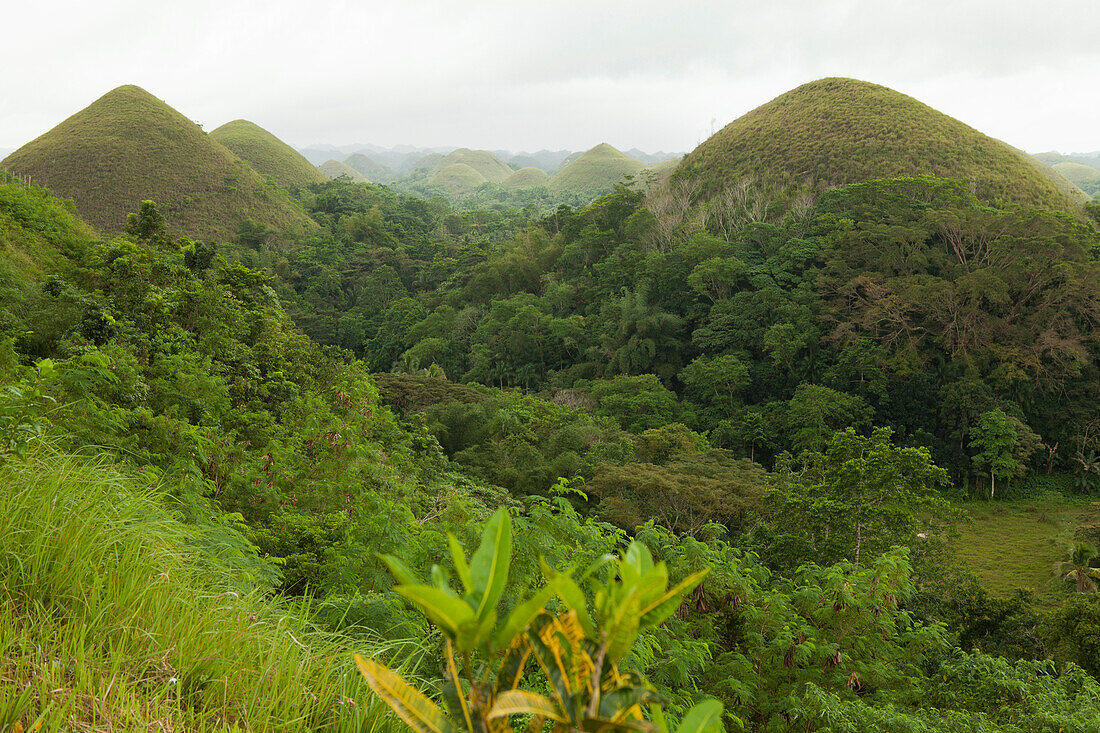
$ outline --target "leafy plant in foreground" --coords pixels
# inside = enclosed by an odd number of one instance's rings
[[[469,562],[457,540],[450,536],[452,558],[464,592],[454,592],[444,569],[434,565],[430,585],[422,582],[394,556],[383,558],[399,583],[394,590],[415,604],[443,633],[446,640],[443,694],[448,713],[386,666],[356,655],[357,665],[370,686],[410,727],[421,733],[496,733],[510,730],[513,715],[528,720],[527,731],[541,731],[549,720],[555,731],[637,731],[641,733],[667,731],[658,694],[639,674],[619,668],[641,631],[661,623],[679,607],[685,595],[699,584],[708,570],[697,571],[669,589],[666,564],[655,563],[646,546],[634,541],[620,557],[605,556],[580,577],[594,586],[594,612],[590,614],[584,592],[569,572],[558,572],[542,563],[547,585],[517,606],[498,624],[497,608],[507,583],[512,543],[511,521],[502,508],[487,523],[480,546]],[[709,700],[690,710],[677,730],[681,733],[720,730],[722,705]],[[538,688],[550,691],[546,696],[525,683],[525,671],[532,661],[542,676]],[[611,564],[605,583],[595,581],[596,572]],[[545,607],[555,596],[562,601],[555,613]],[[648,706],[651,720],[644,718],[643,705]]]

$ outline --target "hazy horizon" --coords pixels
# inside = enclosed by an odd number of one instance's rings
[[[685,152],[740,115],[801,84],[828,76],[854,77],[890,87],[1028,152],[1084,153],[1100,149],[1099,103],[1089,91],[1100,53],[1092,37],[1094,5],[1078,0],[998,3],[996,15],[978,0],[914,4],[877,0],[798,1],[772,5],[700,2],[677,8],[654,2],[465,3],[411,2],[395,7],[324,1],[307,7],[281,0],[266,3],[198,1],[181,8],[116,0],[92,6],[70,2],[41,8],[24,4],[5,12],[18,33],[7,41],[9,57],[28,60],[0,69],[0,148],[19,148],[118,85],[136,83],[210,130],[232,119],[249,119],[296,147],[364,145],[473,148],[521,152],[588,149],[603,141],[623,150]]]

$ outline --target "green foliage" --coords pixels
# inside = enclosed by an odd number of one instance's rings
[[[358,656],[355,661],[373,691],[415,731],[441,733],[459,730],[509,731],[508,719],[516,715],[533,716],[536,729],[551,721],[554,730],[624,730],[667,731],[657,694],[636,674],[620,671],[619,664],[631,650],[640,633],[665,621],[707,573],[706,568],[669,587],[668,570],[663,562],[655,563],[647,547],[634,541],[619,558],[605,557],[581,576],[582,581],[594,576],[601,566],[616,563],[606,582],[593,581],[596,590],[591,614],[586,597],[570,571],[558,572],[543,564],[546,585],[527,600],[518,603],[499,625],[496,609],[505,590],[512,547],[511,521],[505,510],[498,510],[487,523],[480,544],[470,561],[453,535],[449,537],[451,556],[464,593],[454,591],[441,567],[432,567],[432,584],[424,584],[396,557],[385,558],[399,585],[395,587],[442,631],[446,639],[443,695],[450,717],[439,706],[385,666]],[[721,705],[716,700],[688,712],[677,731],[721,730]],[[522,686],[528,659],[535,661],[550,695]],[[553,614],[544,608],[556,595],[562,606]],[[474,653],[486,662],[479,670],[470,661]],[[653,724],[643,717],[642,706],[650,707]]]
[[[771,520],[782,533],[779,550],[784,562],[793,565],[802,557],[815,557],[826,563],[846,559],[859,566],[861,554],[872,557],[892,546],[910,543],[917,531],[919,512],[927,509],[943,510],[946,506],[936,488],[948,484],[947,471],[934,465],[928,449],[899,447],[892,442],[892,429],[879,427],[867,438],[850,429],[834,434],[823,452],[806,452],[799,458],[800,465],[780,474],[780,482],[768,498],[771,509]]]
[[[994,496],[997,476],[1006,479],[1013,475],[1019,465],[1013,454],[1018,439],[1016,426],[1002,410],[993,410],[980,415],[977,423],[971,431],[973,437],[970,446],[978,451],[972,459],[976,468],[980,469],[987,468],[990,476],[990,499]]]

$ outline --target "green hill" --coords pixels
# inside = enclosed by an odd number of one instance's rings
[[[367,178],[357,171],[346,164],[336,160],[329,160],[318,167],[320,172],[330,180],[334,180],[342,176],[346,176],[354,182],[369,182]]]
[[[479,171],[465,163],[453,163],[436,171],[428,181],[432,185],[439,186],[453,193],[464,193],[488,181]]]
[[[210,137],[223,145],[239,157],[252,165],[253,169],[262,175],[269,176],[286,189],[327,181],[326,177],[297,151],[264,129],[249,121],[240,119],[225,124],[209,133]]]
[[[1100,194],[1100,170],[1091,166],[1073,162],[1061,162],[1053,165],[1052,168],[1081,189],[1086,193],[1093,196]]]
[[[550,180],[550,176],[542,170],[533,166],[529,166],[516,171],[503,181],[506,186],[517,188],[527,188],[541,186],[546,186]]]
[[[550,192],[580,195],[597,195],[610,191],[625,175],[637,175],[645,169],[645,165],[627,156],[610,145],[602,143],[581,155],[563,167],[549,182]]]
[[[828,78],[801,85],[735,120],[688,154],[675,175],[699,179],[707,190],[715,190],[742,176],[764,177],[824,188],[872,179],[926,174],[972,181],[978,196],[989,201],[1040,205],[1069,210],[1085,198],[1069,184],[1055,185],[1056,173],[1041,171],[1038,161],[908,96],[882,86],[852,79]]]
[[[203,132],[197,124],[139,87],[128,85],[117,88],[4,159],[0,167],[29,176],[59,196],[73,199],[82,218],[107,233],[122,229],[128,213],[137,210],[142,199],[155,199],[174,234],[186,234],[197,238],[227,240],[234,236],[241,221],[250,219],[294,238],[316,227],[284,191],[266,181],[229,150]]]
[[[375,183],[387,183],[397,178],[390,169],[367,156],[361,153],[354,153],[344,160],[344,164],[351,168],[359,173],[369,181]]]
[[[461,148],[442,157],[436,166],[436,171],[440,172],[452,165],[463,164],[470,167],[487,181],[495,183],[503,183],[514,171],[505,162],[488,151]]]

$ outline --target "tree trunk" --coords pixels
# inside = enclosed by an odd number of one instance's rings
[[[856,530],[856,542],[854,556],[854,563],[857,568],[859,566],[862,534],[862,524],[857,521]]]

